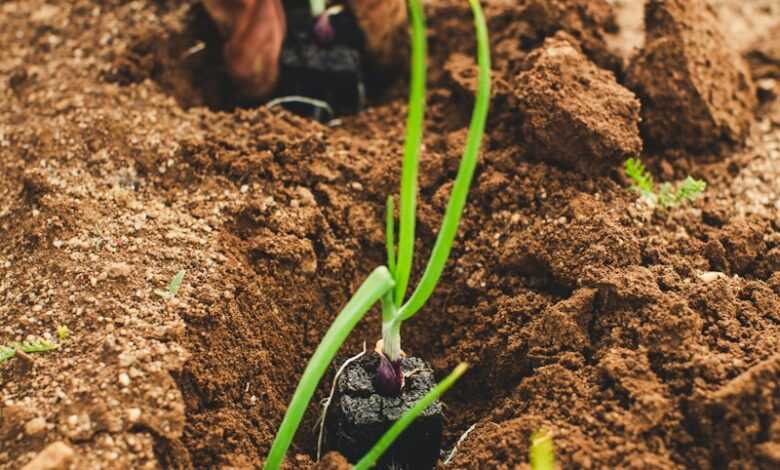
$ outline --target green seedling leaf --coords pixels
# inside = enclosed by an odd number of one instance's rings
[[[422,136],[426,94],[426,65],[427,45],[424,14],[421,0],[409,0],[409,17],[411,25],[411,43],[412,41],[410,92],[400,190],[398,249],[396,261],[396,268],[393,274],[396,283],[394,300],[396,307],[400,307],[404,300],[411,273],[414,250],[418,169],[422,143]]]
[[[632,180],[632,188],[644,196],[654,194],[654,182],[651,174],[646,169],[641,160],[633,158],[628,158],[625,163],[625,169],[626,175]]]
[[[674,204],[679,204],[685,201],[692,200],[700,196],[705,190],[707,185],[705,181],[695,179],[690,176],[688,176],[678,188],[674,196]]]
[[[450,198],[429,260],[419,283],[406,304],[400,309],[399,318],[406,321],[418,312],[425,304],[432,294],[440,278],[449,256],[466,202],[469,190],[477,163],[489,108],[491,83],[490,74],[490,46],[486,22],[478,0],[469,0],[475,25],[477,48],[478,82],[475,102],[462,159],[453,185]],[[402,254],[399,249],[398,264],[400,268]]]
[[[363,316],[381,297],[392,290],[395,284],[388,269],[383,266],[374,270],[363,283],[334,321],[326,333],[309,362],[295,392],[275,438],[264,466],[264,470],[277,470],[281,464],[313,394],[318,384],[336,353],[348,335]]]
[[[392,196],[388,196],[386,206],[386,245],[387,261],[388,267],[392,275],[395,276],[396,269],[395,252],[395,239],[394,203]]]
[[[70,334],[70,332],[67,326],[65,325],[60,325],[57,329],[56,333],[59,340],[59,341],[63,341],[67,340]]]
[[[185,270],[180,270],[172,279],[166,292],[161,290],[154,291],[156,294],[167,300],[175,297],[183,281],[185,274]]]
[[[538,431],[532,435],[531,440],[530,453],[530,463],[532,470],[554,470],[556,467],[555,462],[554,447],[551,433],[547,431]]]
[[[644,165],[639,159],[629,158],[625,163],[624,167],[626,175],[631,179],[632,183],[631,189],[637,192],[644,198],[653,204],[657,204],[661,209],[668,209],[679,205],[684,202],[692,200],[702,194],[706,188],[706,184],[704,181],[695,179],[689,176],[675,188],[671,183],[666,182],[658,186],[657,190],[651,174],[647,171]]]
[[[660,207],[665,208],[671,207],[673,205],[674,193],[673,186],[667,182],[660,185],[657,196],[653,198],[655,199]]]
[[[16,352],[16,348],[14,348],[7,346],[0,346],[0,364],[4,363],[5,361],[9,360],[15,356]]]
[[[313,18],[317,17],[324,12],[326,8],[327,0],[310,0],[310,11]]]
[[[400,435],[416,418],[421,413],[426,409],[457,381],[469,367],[466,363],[460,363],[451,373],[401,416],[362,459],[353,467],[353,470],[367,470],[374,466],[379,459]]]
[[[51,351],[58,348],[59,345],[43,339],[40,340],[8,343],[8,345],[0,347],[0,364],[14,357],[17,349],[27,353],[37,353]]]

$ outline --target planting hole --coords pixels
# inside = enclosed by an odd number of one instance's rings
[[[364,49],[365,38],[353,14],[345,7],[330,8],[326,20],[312,18],[308,8],[299,3],[285,2],[286,36],[278,59],[279,76],[272,93],[262,99],[251,97],[251,87],[238,85],[230,76],[224,55],[225,40],[217,25],[201,3],[189,7],[178,28],[173,30],[154,23],[137,28],[128,47],[113,60],[112,67],[102,75],[104,80],[126,86],[152,80],[184,108],[203,106],[219,111],[231,111],[238,108],[251,108],[265,105],[282,107],[297,114],[324,122],[361,111],[372,100],[378,98],[387,86],[398,74],[385,68],[377,69]]]

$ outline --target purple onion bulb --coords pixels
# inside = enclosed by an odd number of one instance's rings
[[[336,34],[330,20],[330,15],[327,11],[323,13],[316,19],[313,32],[314,32],[314,36],[317,42],[320,46],[326,46],[332,43],[335,38]]]
[[[375,383],[375,387],[378,393],[384,396],[393,397],[400,396],[403,385],[403,373],[401,367],[401,363],[400,359],[393,361],[389,360],[385,355],[380,353],[380,362],[377,371]]]

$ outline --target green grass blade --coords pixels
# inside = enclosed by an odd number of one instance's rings
[[[417,182],[418,168],[421,150],[425,102],[427,45],[424,14],[421,0],[409,0],[409,11],[412,40],[410,93],[400,191],[399,230],[399,240],[396,270],[393,275],[396,281],[395,300],[397,306],[401,305],[405,296],[411,272],[414,251],[416,212]]]
[[[48,341],[43,339],[39,340],[33,341],[27,341],[20,343],[11,345],[16,347],[26,353],[33,353],[46,352],[54,350],[59,348],[59,345]]]
[[[392,196],[388,196],[386,206],[386,247],[388,268],[393,276],[395,276],[396,269],[395,252],[395,238],[394,231],[395,233],[394,214],[394,204]]]
[[[404,413],[361,460],[353,467],[353,470],[366,470],[372,467],[405,429],[415,420],[417,416],[421,413],[437,399],[459,379],[468,368],[467,363],[461,363],[444,379],[433,389],[430,391],[411,408]]]
[[[0,364],[14,357],[16,353],[16,349],[13,347],[4,346],[0,346]]]
[[[430,258],[420,282],[407,303],[403,307],[400,314],[403,320],[410,318],[427,302],[439,280],[450,253],[451,248],[456,235],[459,222],[464,208],[476,165],[483,135],[490,101],[490,54],[487,27],[478,0],[469,0],[473,12],[477,38],[478,62],[478,87],[465,149],[439,233]]]
[[[364,282],[337,317],[326,333],[307,366],[295,392],[275,438],[264,466],[264,470],[277,470],[281,464],[313,394],[318,384],[336,353],[356,324],[365,314],[384,294],[392,289],[394,285],[392,277],[386,267],[382,266],[374,270]]]
[[[185,274],[185,270],[181,270],[173,277],[168,289],[168,293],[172,298],[177,294],[182,284]]]
[[[551,433],[544,431],[533,433],[531,438],[530,457],[531,470],[555,470],[555,462],[554,447]]]

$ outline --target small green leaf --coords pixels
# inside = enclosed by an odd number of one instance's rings
[[[0,364],[14,357],[17,349],[27,353],[35,353],[51,351],[56,349],[60,346],[47,340],[41,339],[42,340],[17,342],[12,342],[5,346],[0,346]]]
[[[555,470],[555,462],[554,447],[551,433],[548,431],[538,431],[532,435],[531,439],[530,456],[530,463],[532,470]]]
[[[671,207],[674,203],[674,192],[671,184],[667,182],[662,184],[659,189],[657,197],[657,201],[661,208],[666,208]]]
[[[675,194],[674,201],[678,204],[687,200],[693,200],[702,194],[706,188],[706,182],[692,178],[691,176],[688,176],[680,186]]]
[[[67,326],[65,325],[60,325],[57,329],[56,334],[57,332],[57,336],[60,341],[64,341],[68,339],[70,332]]]
[[[154,292],[158,295],[167,300],[175,297],[178,291],[181,286],[185,274],[185,270],[180,270],[172,279],[167,290],[168,291],[157,290]]]
[[[632,181],[632,188],[644,196],[654,193],[654,182],[651,174],[646,169],[641,160],[637,158],[628,158],[625,163],[625,170],[626,174]]]
[[[185,270],[180,270],[174,277],[171,282],[169,286],[168,291],[171,296],[172,297],[176,295],[182,283],[185,274]]]
[[[625,161],[624,168],[627,176],[631,179],[632,183],[631,189],[639,193],[647,200],[663,209],[674,207],[686,201],[692,200],[699,196],[706,188],[706,183],[688,176],[675,190],[672,184],[667,182],[660,185],[656,191],[652,176],[646,169],[644,165],[639,159],[630,158]]]
[[[11,347],[5,346],[1,346],[0,349],[0,364],[14,357],[16,353],[16,349]]]

